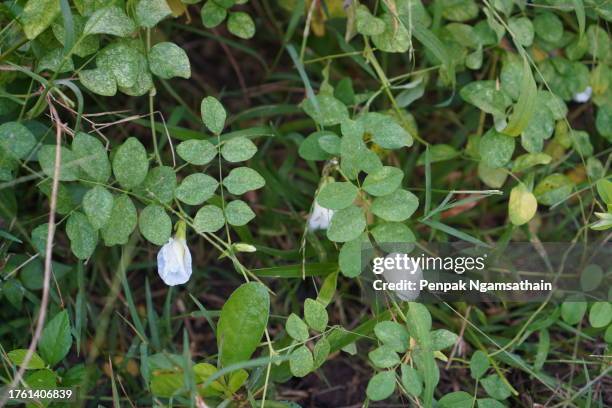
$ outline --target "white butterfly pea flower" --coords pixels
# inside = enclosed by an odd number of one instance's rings
[[[580,103],[584,103],[588,101],[591,97],[592,93],[592,89],[589,85],[584,91],[577,93],[573,96],[573,100],[576,102]]]
[[[192,273],[192,260],[191,255],[186,243],[186,226],[184,221],[178,221],[176,228],[177,231],[174,238],[170,238],[168,242],[160,250],[157,255],[158,273],[166,285],[173,286],[183,284],[189,280]]]
[[[313,208],[311,213],[308,218],[308,227],[309,231],[325,230],[329,227],[331,219],[335,211],[325,208],[319,205],[315,199]]]

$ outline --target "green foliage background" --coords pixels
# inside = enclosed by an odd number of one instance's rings
[[[462,242],[503,247],[511,242],[559,242],[608,245],[612,223],[612,89],[610,33],[612,4],[605,0],[432,0],[338,1],[242,0],[8,0],[0,3],[0,380],[0,407],[8,402],[8,386],[76,389],[79,402],[30,401],[27,406],[171,406],[268,407],[409,406],[428,407],[611,406],[612,305],[609,298],[553,304],[419,304],[371,294],[359,261],[362,244]],[[173,238],[185,240],[193,261],[193,274],[186,285],[168,287],[157,273],[157,252]],[[609,287],[612,263],[607,270],[584,269],[581,288]]]

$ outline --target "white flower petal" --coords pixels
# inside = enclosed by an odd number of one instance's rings
[[[186,283],[189,279],[192,273],[192,261],[190,251],[186,244],[185,240],[171,238],[160,250],[157,257],[158,267],[158,273],[163,281],[169,286],[173,286]]]
[[[586,86],[588,87],[583,91],[574,95],[573,98],[574,101],[580,103],[584,103],[588,101],[591,97],[592,93],[592,89],[590,86]]]
[[[322,230],[326,230],[329,226],[332,217],[334,213],[334,211],[323,207],[319,205],[317,201],[315,200],[313,209],[308,219],[308,229],[311,231]]]

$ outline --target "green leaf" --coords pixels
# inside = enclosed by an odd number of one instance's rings
[[[417,397],[422,393],[422,380],[417,370],[410,366],[406,364],[401,364],[401,381],[403,386],[410,395]]]
[[[141,66],[148,64],[144,55],[137,47],[137,44],[132,41],[122,40],[124,41],[116,41],[107,46],[98,53],[96,57],[96,64],[99,70],[112,74],[115,79],[117,86],[125,88],[133,87],[137,84],[141,71]]]
[[[366,221],[362,210],[354,205],[352,205],[344,209],[335,212],[331,220],[330,225],[327,231],[327,237],[331,240],[337,242],[347,242],[359,237],[366,227]]]
[[[612,106],[608,105],[599,106],[597,113],[595,122],[597,131],[607,140],[612,143]]]
[[[12,181],[15,177],[15,173],[18,167],[18,163],[17,160],[10,156],[4,148],[0,147],[0,181]],[[4,193],[13,195],[12,190],[10,194],[6,189],[7,193]]]
[[[479,9],[477,3],[472,0],[444,0],[440,2],[443,17],[448,20],[455,21],[467,21],[477,17]]]
[[[291,313],[288,318],[286,324],[286,330],[288,335],[295,340],[300,342],[304,342],[308,340],[309,336],[308,327],[304,321],[298,316],[294,313]]]
[[[223,367],[249,360],[259,344],[267,325],[270,305],[268,290],[263,284],[256,282],[249,282],[242,285],[234,291],[225,303],[221,311],[217,329],[217,342],[220,362]]]
[[[309,298],[305,300],[304,307],[304,317],[307,324],[314,330],[320,332],[324,332],[327,326],[328,320],[328,315],[326,310],[324,306],[319,302],[313,299]]]
[[[609,325],[605,332],[604,336],[604,340],[609,344],[612,344],[612,325]]]
[[[79,76],[79,80],[84,87],[96,94],[104,96],[114,96],[117,91],[117,85],[115,77],[110,73],[103,69],[95,68],[97,69],[83,70],[79,71],[78,76]]]
[[[514,100],[518,99],[520,95],[521,86],[524,80],[524,59],[521,54],[507,52],[502,55],[502,67],[500,75],[501,89],[504,92]]]
[[[326,184],[325,184],[317,196],[316,200],[322,207],[334,210],[339,210],[347,207],[351,205],[357,196],[358,190],[351,182],[331,182]]]
[[[120,91],[127,95],[134,96],[141,96],[147,94],[153,87],[153,80],[149,70],[148,63],[146,59],[143,54],[139,54],[139,58],[135,67],[136,74],[136,82],[131,86],[127,87],[119,86]]]
[[[72,344],[72,339],[68,312],[65,309],[57,314],[45,325],[38,346],[38,350],[41,356],[48,365],[53,366],[61,361],[68,353]]]
[[[551,92],[544,90],[540,90],[537,94],[537,106],[545,106],[550,112],[555,120],[561,120],[565,118],[568,112],[567,106],[562,98]]]
[[[74,71],[74,65],[73,61],[71,57],[64,58],[64,48],[57,48],[50,51],[45,54],[40,58],[36,72],[40,72],[47,71],[58,73],[63,73],[67,72]]]
[[[535,31],[532,22],[528,18],[524,17],[520,17],[518,18],[512,18],[508,21],[509,31],[514,34],[514,38],[516,42],[520,45],[525,47],[529,47],[533,42]]]
[[[146,195],[157,200],[163,204],[168,204],[174,199],[174,195],[177,184],[176,175],[173,168],[168,166],[162,166],[151,169],[147,175],[143,184],[143,188]]]
[[[602,201],[607,204],[612,204],[612,181],[607,180],[604,179],[597,181],[596,186],[597,191],[599,196],[600,196]]]
[[[112,194],[104,187],[98,185],[87,191],[83,198],[83,209],[92,227],[97,230],[105,226],[110,218],[112,212],[114,199]]]
[[[533,193],[529,191],[523,183],[520,183],[511,190],[508,207],[509,217],[512,224],[519,226],[527,223],[534,217],[537,211],[537,200]]]
[[[187,176],[175,190],[175,195],[177,199],[189,205],[199,205],[212,197],[217,189],[219,184],[217,180],[203,173],[195,173]]]
[[[8,359],[14,364],[20,367],[23,367],[23,363],[28,350],[26,349],[16,349],[7,353]],[[40,369],[45,368],[45,363],[39,355],[35,351],[25,369]]]
[[[173,13],[166,0],[141,0],[136,4],[135,15],[136,20],[141,27],[152,28],[166,17]]]
[[[102,229],[102,235],[106,246],[122,245],[127,243],[130,235],[135,229],[137,222],[137,214],[136,209],[131,199],[125,193],[114,197],[112,210],[108,221]]]
[[[591,307],[589,314],[589,322],[593,328],[602,328],[607,326],[612,320],[612,305],[608,302],[595,302]]]
[[[177,45],[171,42],[162,42],[155,45],[150,49],[148,57],[151,72],[158,77],[164,79],[169,79],[175,77],[179,77],[187,79],[191,77],[191,69],[189,59],[187,55],[183,49]]]
[[[217,26],[224,21],[227,16],[227,10],[219,5],[213,0],[207,0],[203,6],[201,10],[201,17],[204,27],[209,28],[213,28]]]
[[[194,228],[198,233],[207,232],[216,232],[224,226],[225,222],[222,209],[214,205],[206,205],[199,209],[194,219]]]
[[[469,393],[462,391],[456,391],[446,394],[437,402],[441,408],[472,408],[473,398]]]
[[[305,346],[300,346],[291,353],[289,361],[289,365],[291,373],[296,377],[303,377],[310,373],[314,368],[314,361],[313,356],[310,350]]]
[[[407,220],[415,212],[419,204],[418,198],[412,193],[403,189],[399,189],[388,195],[376,198],[373,202],[371,208],[372,213],[388,221],[395,221],[397,222]]]
[[[71,250],[76,257],[83,260],[88,258],[93,254],[98,242],[98,232],[90,223],[87,216],[80,212],[76,211],[69,216],[66,227],[66,232],[70,241]]]
[[[410,334],[417,342],[418,346],[413,353],[413,357],[417,368],[423,376],[425,387],[422,398],[425,406],[432,405],[434,391],[439,379],[439,374],[431,347],[431,337],[430,333],[432,321],[430,313],[424,305],[417,303],[411,302],[408,311],[407,320],[407,326]]]
[[[360,275],[362,270],[361,260],[362,238],[360,235],[358,238],[347,242],[340,248],[338,263],[342,274],[348,277],[355,277]]]
[[[102,183],[107,181],[111,174],[111,166],[107,156],[107,152],[103,145],[98,139],[83,132],[77,132],[72,143],[72,149],[81,169],[85,174],[85,178]]]
[[[33,246],[37,249],[40,254],[44,256],[47,242],[48,230],[48,222],[43,224],[39,225],[33,229],[31,233],[31,237],[33,244]],[[7,282],[12,282],[11,280]]]
[[[515,172],[521,172],[531,168],[538,165],[545,165],[551,163],[552,157],[547,154],[543,153],[528,153],[520,156],[515,159],[513,165],[512,170]]]
[[[404,224],[397,222],[384,222],[379,224],[370,230],[372,236],[381,249],[387,252],[410,252],[414,247],[412,244],[416,242],[416,238],[411,229]]]
[[[217,149],[213,144],[206,140],[201,140],[191,139],[181,142],[176,149],[178,154],[182,159],[191,164],[198,165],[206,165],[217,155]]]
[[[62,146],[60,150],[61,157],[60,162],[59,181],[73,181],[78,179],[78,163],[77,158],[72,151],[67,148]],[[43,145],[38,152],[38,159],[43,172],[48,176],[52,178],[54,177],[55,162],[55,157],[56,145]]]
[[[54,389],[57,385],[57,381],[58,379],[55,373],[49,369],[43,369],[34,371],[29,374],[25,376],[25,382],[28,388],[35,390],[50,390]]]
[[[547,107],[536,104],[533,115],[529,123],[521,135],[521,144],[528,152],[535,153],[540,152],[542,149],[544,140],[549,138],[553,133],[555,124],[551,112]]]
[[[431,332],[432,348],[435,351],[442,350],[449,347],[453,346],[457,342],[458,338],[456,334],[445,329],[439,329]]]
[[[384,371],[379,373],[372,377],[368,383],[366,391],[366,395],[373,401],[378,401],[383,400],[387,398],[392,395],[395,389],[395,371]]]
[[[248,205],[244,201],[240,200],[234,200],[226,205],[225,210],[225,215],[227,222],[231,225],[237,226],[241,226],[245,225],[255,217],[255,215]]]
[[[362,124],[356,121],[347,120],[342,123],[341,127],[343,136],[341,140],[341,168],[345,175],[350,179],[356,179],[359,172],[363,170],[368,173],[373,172],[382,167],[382,164],[375,152],[368,149],[363,140],[364,128]]]
[[[482,162],[488,166],[494,168],[499,168],[507,164],[511,160],[515,147],[515,139],[512,137],[498,132],[494,129],[490,129],[480,140],[479,150]]]
[[[376,324],[374,328],[374,332],[376,336],[381,342],[389,347],[396,352],[403,353],[408,349],[409,343],[409,336],[406,328],[397,322],[389,321],[384,321]]]
[[[506,109],[511,103],[511,99],[502,89],[498,89],[498,84],[492,80],[485,80],[481,81],[475,81],[468,84],[461,89],[460,94],[461,98],[467,102],[477,107],[484,112],[503,117],[505,114]]]
[[[586,32],[586,37],[588,41],[589,50],[589,54],[595,58],[599,60],[606,61],[610,57],[611,49],[610,43],[610,39],[606,30],[596,24],[591,24],[588,28]]]
[[[447,144],[438,144],[429,146],[430,158],[430,163],[433,163],[450,160],[460,155],[460,153],[454,147]],[[419,157],[417,161],[417,165],[425,165],[426,162],[425,157],[425,151]]]
[[[92,14],[85,25],[84,32],[86,35],[97,34],[107,34],[122,37],[126,37],[133,33],[136,29],[136,26],[132,19],[127,16],[124,10],[117,6],[109,6],[97,10]]]
[[[15,279],[10,279],[5,281],[0,287],[4,296],[12,306],[18,310],[22,308],[22,304],[25,291],[19,280]],[[44,254],[44,248],[40,252]],[[48,224],[44,224],[45,226]]]
[[[230,12],[227,24],[228,31],[238,37],[245,39],[249,39],[253,37],[255,33],[255,24],[249,14],[242,12]]]
[[[550,206],[564,201],[572,192],[574,184],[567,176],[559,173],[555,173],[546,177],[537,184],[534,190],[534,194],[539,204],[541,204]]]
[[[413,142],[412,136],[390,116],[374,112],[363,114],[357,121],[362,124],[366,133],[371,134],[373,142],[386,149],[397,149],[412,146]]]
[[[139,185],[145,180],[149,168],[149,164],[146,150],[140,141],[134,137],[130,137],[119,147],[113,159],[112,166],[115,177],[121,186],[129,190]]]
[[[223,158],[229,162],[240,162],[248,160],[257,152],[257,148],[255,144],[249,139],[244,137],[236,137],[238,138],[233,138],[224,143],[221,149],[221,154]]]
[[[306,160],[325,160],[331,157],[329,153],[322,148],[320,142],[324,137],[329,136],[336,136],[333,132],[327,131],[319,131],[312,133],[301,142],[298,151],[300,157]]]
[[[55,19],[60,13],[60,0],[28,0],[19,16],[19,20],[22,26],[28,40],[32,40],[48,28]]]
[[[471,53],[466,56],[465,64],[468,69],[474,70],[478,70],[482,67],[483,59],[483,48],[480,44],[477,49]]]
[[[168,398],[173,396],[184,387],[184,380],[185,374],[181,372],[174,372],[166,373],[162,371],[161,373],[153,375],[150,385],[152,394],[154,395]]]
[[[309,98],[304,100],[302,104],[302,108],[307,115],[311,117],[314,121],[323,126],[332,126],[338,124],[349,117],[348,108],[339,100],[330,95],[324,94],[319,94],[313,99]]]
[[[506,408],[506,406],[502,403],[494,399],[490,398],[482,398],[477,400],[478,408]]]
[[[452,38],[447,38],[460,45],[472,49],[476,48],[480,45],[477,39],[474,34],[474,30],[472,26],[467,24],[457,23],[451,23],[444,26],[445,32],[441,33],[445,36],[449,36]]]
[[[380,368],[390,368],[400,364],[400,359],[398,355],[390,346],[383,345],[369,352],[368,356],[371,361],[375,367]]]
[[[314,368],[318,368],[325,362],[331,351],[331,346],[328,340],[323,336],[315,345],[313,351]]]
[[[504,400],[508,398],[511,394],[510,388],[505,384],[500,376],[496,374],[494,374],[482,379],[481,383],[488,395],[498,400]]]
[[[404,53],[410,49],[411,41],[410,34],[404,24],[401,24],[399,20],[389,13],[383,13],[379,19],[384,23],[384,31],[377,35],[372,35],[372,41],[378,50],[390,53]]]
[[[478,350],[473,353],[470,362],[470,371],[472,378],[477,379],[481,378],[486,372],[490,366],[489,360],[487,356],[483,351]]]
[[[361,187],[368,193],[374,196],[384,196],[390,194],[398,189],[401,185],[402,180],[404,176],[403,172],[398,168],[390,166],[384,166],[376,171],[367,175]]]
[[[220,134],[225,126],[226,115],[227,115],[225,110],[221,103],[216,98],[209,96],[202,100],[201,105],[201,115],[203,122],[208,129],[215,134]]]
[[[366,5],[360,4],[356,10],[356,27],[357,31],[361,34],[370,36],[379,35],[383,33],[385,29],[385,23],[380,19],[372,15]]]
[[[594,150],[593,146],[590,141],[589,134],[584,131],[571,130],[569,133],[573,149],[581,156],[585,158],[589,157],[593,155]]]
[[[239,167],[231,170],[229,174],[223,179],[223,185],[231,194],[240,195],[250,191],[262,188],[265,184],[265,180],[257,171],[247,167]]]
[[[566,323],[570,325],[574,325],[581,322],[587,310],[587,302],[584,301],[582,297],[578,297],[574,298],[570,298],[561,304],[561,317]]]
[[[563,23],[553,12],[544,12],[537,15],[536,16],[533,21],[533,26],[538,37],[550,43],[555,43],[561,39],[563,35]]]
[[[170,218],[167,214],[163,207],[155,204],[150,204],[141,211],[138,224],[140,231],[145,238],[152,243],[160,246],[165,244],[170,238],[172,230],[172,223]]]
[[[529,123],[533,115],[534,107],[537,100],[537,88],[529,63],[528,59],[524,56],[523,64],[522,81],[517,102],[514,108],[507,125],[502,132],[507,135],[514,136],[520,135],[525,129]]]
[[[22,159],[28,156],[36,144],[36,139],[30,130],[18,122],[7,122],[0,125],[0,147],[6,151],[13,159]]]

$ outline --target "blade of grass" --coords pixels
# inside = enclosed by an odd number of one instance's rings
[[[446,233],[459,239],[479,246],[490,247],[490,245],[462,231],[456,229],[447,225],[434,220],[422,220],[421,222],[429,227]]]
[[[523,67],[521,87],[518,100],[511,115],[507,125],[502,132],[505,134],[512,136],[517,136],[521,134],[527,126],[532,117],[535,110],[537,91],[537,87],[527,58],[523,55]]]
[[[145,290],[147,313],[147,319],[149,327],[149,331],[151,336],[151,340],[152,344],[155,349],[160,350],[161,346],[159,338],[158,317],[153,305],[152,297],[148,277],[145,277]]]
[[[252,271],[256,276],[263,277],[290,278],[302,278],[303,266],[302,264],[296,264],[294,265],[282,266],[266,268],[254,269]],[[325,276],[334,272],[337,271],[338,267],[337,263],[314,263],[306,264],[306,276]]]

